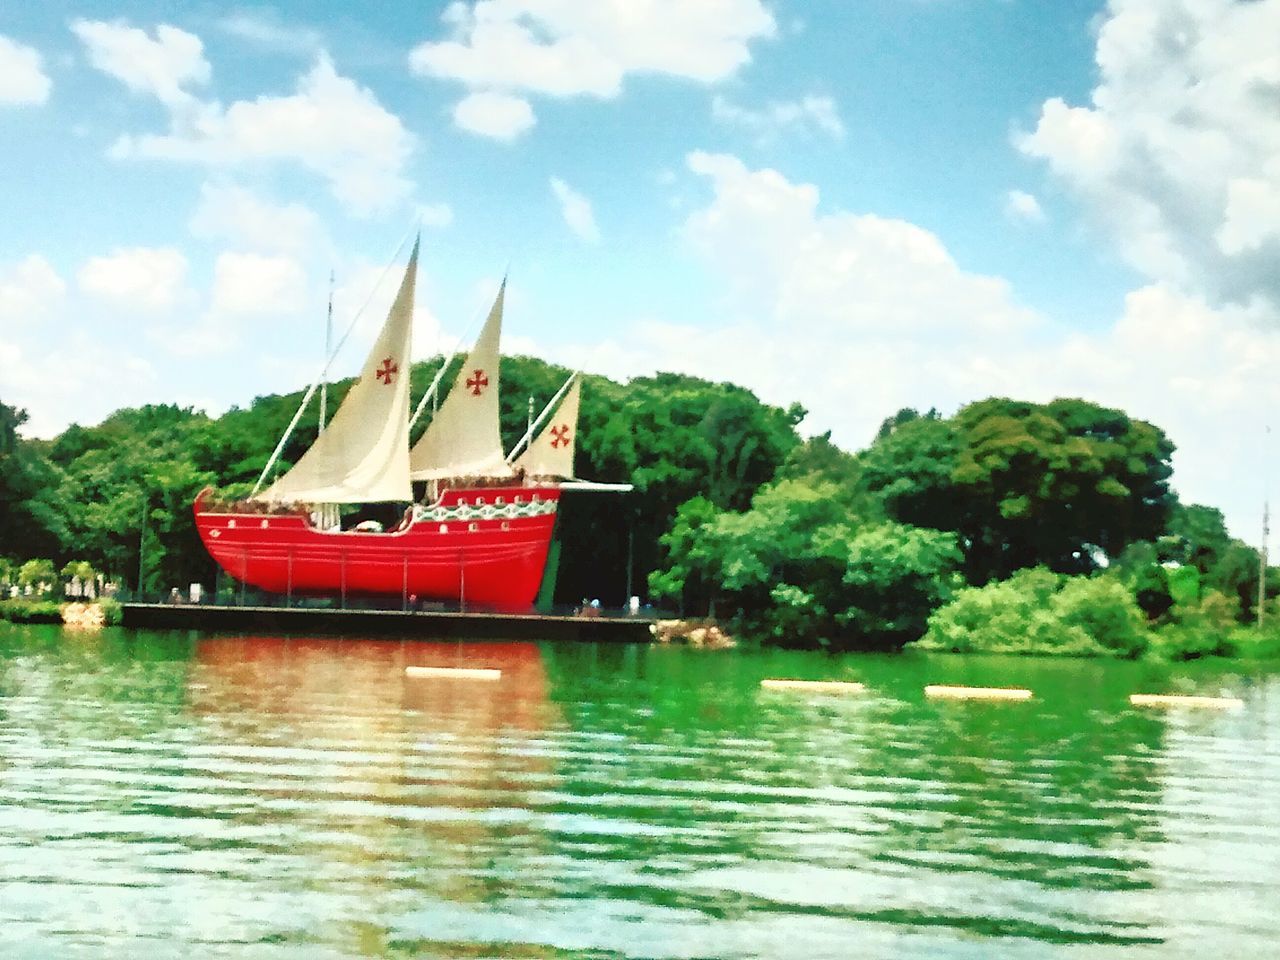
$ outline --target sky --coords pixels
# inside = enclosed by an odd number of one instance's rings
[[[1280,0],[509,0],[360,4],[329,0],[262,5],[148,0],[49,0],[0,8],[0,400],[28,409],[28,436],[53,436],[71,422],[94,423],[121,406],[169,401],[217,412],[309,384],[323,364],[326,303],[334,276],[335,326],[352,331],[333,374],[354,372],[384,315],[415,229],[423,241],[414,355],[427,358],[466,336],[508,273],[505,348],[622,379],[668,369],[743,384],[771,403],[799,402],[810,412],[802,428],[858,450],[899,407],[953,411],[974,399],[1084,397],[1162,426],[1177,446],[1174,483],[1182,499],[1221,507],[1234,533],[1258,543],[1280,382]]]

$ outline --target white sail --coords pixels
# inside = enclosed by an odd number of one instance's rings
[[[450,391],[409,456],[412,480],[431,480],[452,477],[510,477],[513,473],[503,454],[499,426],[499,345],[505,289],[505,280],[475,345],[458,374]]]
[[[570,479],[574,476],[574,461],[578,423],[581,379],[575,379],[571,387],[544,428],[521,455],[513,462],[513,467],[531,477],[550,477]]]
[[[409,383],[412,320],[418,248],[415,243],[403,280],[385,324],[358,377],[329,424],[295,466],[253,500],[319,503],[362,503],[413,500],[409,475]]]

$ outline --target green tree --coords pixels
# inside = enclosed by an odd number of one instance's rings
[[[850,543],[840,602],[843,608],[837,619],[868,646],[883,648],[897,647],[922,635],[930,613],[951,597],[962,558],[954,535],[933,530],[916,528],[887,522],[858,529]]]
[[[781,480],[761,489],[746,512],[716,511],[709,501],[695,501],[681,509],[675,530],[663,540],[668,552],[666,565],[650,577],[653,591],[689,601],[691,579],[708,592],[708,608],[728,614],[748,635],[785,646],[892,648],[921,634],[929,611],[947,596],[960,558],[953,535],[884,522],[864,524],[850,508],[848,491],[824,480]]]
[[[932,408],[923,416],[913,408],[902,408],[896,414],[883,420],[877,432],[875,440],[882,441],[894,434],[897,430],[905,425],[923,420],[930,421],[936,421],[942,419],[937,410]]]
[[[1133,541],[1153,538],[1162,532],[1174,500],[1168,486],[1173,445],[1158,428],[1114,410],[1079,400],[1059,400],[1043,405],[994,398],[964,407],[955,418],[962,440],[952,477],[961,506],[959,531],[965,546],[971,582],[1003,577],[1017,569],[1041,563],[1061,572],[1093,570],[1099,556],[1115,556]]]
[[[70,561],[64,564],[60,572],[61,577],[65,580],[76,578],[84,581],[93,580],[97,573],[89,562],[81,560],[79,561]]]
[[[634,483],[635,492],[621,499],[599,495],[566,497],[557,528],[564,545],[557,597],[563,602],[573,602],[585,595],[622,600],[628,548],[633,548],[634,587],[644,583],[650,571],[657,568],[664,549],[659,539],[670,529],[680,504],[701,495],[720,509],[744,509],[759,486],[771,479],[798,441],[796,427],[805,412],[796,405],[786,410],[764,404],[744,388],[673,374],[634,379],[624,386],[596,377],[585,378],[577,460],[580,475],[594,480]]]
[[[1209,573],[1231,544],[1233,539],[1226,528],[1225,519],[1220,510],[1197,504],[1184,505],[1178,502],[1171,511],[1164,535],[1160,542],[1163,554],[1162,559],[1193,565],[1203,573]]]
[[[211,582],[213,566],[197,536],[190,504],[202,487],[215,481],[215,472],[201,469],[196,463],[210,436],[211,421],[203,414],[176,407],[151,406],[115,413],[96,428],[70,430],[54,444],[53,456],[63,461],[63,479],[59,495],[77,553],[96,568],[134,582],[139,568],[139,549],[144,548],[144,587],[149,590],[196,581]],[[62,442],[71,433],[72,443]]]
[[[1150,620],[1157,620],[1166,614],[1176,603],[1169,576],[1161,560],[1166,551],[1162,551],[1157,544],[1150,541],[1139,541],[1128,545],[1109,567],[1108,572],[1122,580],[1134,595],[1136,602]]]
[[[1175,500],[1167,487],[1173,446],[1159,429],[1114,410],[1079,400],[1066,399],[1040,404],[995,398],[966,406],[950,420],[903,410],[885,422],[875,443],[859,456],[860,484],[890,518],[902,523],[957,532],[971,583],[982,583],[1040,563],[1060,572],[1089,572],[1105,557],[1115,557],[1130,543],[1159,536]]]
[[[687,611],[705,611],[714,616],[713,588],[719,577],[717,559],[709,549],[711,541],[703,535],[707,526],[718,518],[720,512],[712,502],[703,496],[695,496],[678,508],[670,530],[659,539],[665,550],[665,564],[648,574],[649,589],[655,599],[674,604],[682,615]]]
[[[24,440],[18,432],[27,419],[26,411],[0,403],[0,554],[58,553],[67,539],[67,530],[63,522],[56,493],[58,474],[43,452],[40,444]]]
[[[842,488],[855,489],[863,469],[858,458],[835,445],[831,439],[831,432],[827,431],[795,445],[776,472],[775,479],[812,480],[824,480]]]
[[[50,559],[32,559],[23,563],[18,570],[17,581],[19,586],[32,588],[35,592],[42,593],[55,584],[57,580],[56,566]]]
[[[879,503],[887,516],[901,523],[956,532],[967,525],[954,476],[963,439],[954,423],[933,416],[904,419],[901,411],[892,430],[882,427],[880,438],[859,457],[861,487]]]

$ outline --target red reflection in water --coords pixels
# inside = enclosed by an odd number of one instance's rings
[[[538,645],[527,642],[461,642],[391,641],[252,636],[202,639],[198,642],[188,688],[190,709],[208,721],[218,742],[232,746],[232,760],[253,767],[249,773],[230,772],[252,783],[257,797],[284,800],[290,806],[267,815],[287,819],[305,831],[315,826],[361,837],[359,846],[338,845],[327,854],[339,862],[367,865],[395,859],[406,846],[422,848],[428,861],[448,867],[433,882],[444,885],[436,892],[456,900],[477,900],[489,894],[476,869],[477,856],[488,865],[499,837],[523,836],[540,845],[532,811],[538,791],[554,788],[556,760],[542,733],[564,722],[548,698],[548,680]],[[497,681],[407,677],[406,666],[490,668],[503,671]],[[497,809],[522,812],[491,822],[486,812]]]
[[[431,717],[433,728],[458,724],[472,732],[505,728],[532,732],[546,727],[549,712],[548,685],[541,652],[533,642],[487,642],[393,641],[253,636],[203,639],[197,644],[191,703],[198,712],[237,710],[264,714],[331,715],[346,705],[355,716],[408,712]],[[502,671],[498,681],[457,678],[412,678],[406,675],[407,666],[487,668]]]

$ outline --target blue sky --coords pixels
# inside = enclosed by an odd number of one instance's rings
[[[801,401],[811,412],[807,427],[857,449],[898,406],[954,408],[991,393],[1041,399],[1070,394],[1122,406],[1165,427],[1178,445],[1178,486],[1186,498],[1222,505],[1240,535],[1251,534],[1263,494],[1260,410],[1275,409],[1280,287],[1279,0],[810,0],[497,0],[443,4],[313,2],[239,6],[118,1],[4,5],[0,16],[0,307],[0,398],[27,407],[38,436],[140,401],[179,401],[217,410],[306,384],[319,362],[329,270],[337,274],[339,323],[351,317],[414,222],[425,224],[416,353],[425,356],[464,332],[509,266],[508,347],[621,378],[667,368],[745,383],[771,402]],[[339,370],[355,367],[394,283],[378,288]]]

